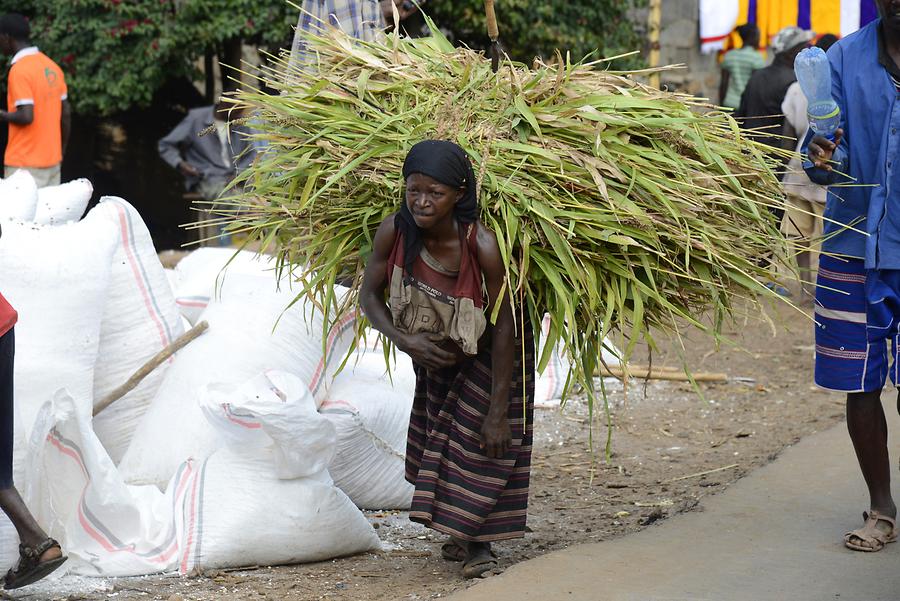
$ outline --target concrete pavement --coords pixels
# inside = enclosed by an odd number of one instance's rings
[[[703,510],[677,516],[633,535],[595,544],[581,545],[518,564],[501,575],[493,577],[451,597],[452,601],[807,601],[900,601],[900,543],[890,544],[880,553],[858,553],[843,548],[843,532],[862,525],[861,512],[867,508],[868,498],[844,424],[807,438],[783,453],[775,462],[758,470],[729,487],[725,493],[701,500]],[[900,433],[893,394],[887,394],[885,406],[894,440]],[[895,470],[895,498],[900,502],[897,483],[900,477]],[[895,452],[891,464],[897,466]]]

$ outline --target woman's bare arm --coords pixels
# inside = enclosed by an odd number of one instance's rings
[[[509,302],[508,291],[503,292],[503,286],[506,275],[506,267],[503,263],[496,237],[493,232],[479,223],[477,235],[478,258],[484,277],[489,297],[487,310],[488,316],[492,315],[495,307],[499,303],[500,307],[496,322],[492,328],[491,350],[492,380],[490,408],[482,429],[483,445],[488,456],[494,458],[503,458],[511,443],[511,433],[508,421],[508,410],[515,346],[513,311]]]

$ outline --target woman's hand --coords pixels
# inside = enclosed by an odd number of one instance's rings
[[[828,171],[832,171],[832,167],[829,162],[831,161],[834,152],[842,139],[843,133],[843,129],[837,129],[834,137],[834,141],[829,140],[821,136],[815,136],[808,145],[807,153],[810,161],[812,161],[815,167]]]
[[[500,459],[504,457],[511,445],[512,439],[511,431],[508,420],[506,416],[495,417],[489,413],[485,418],[481,430],[481,447],[489,458]]]
[[[443,369],[458,364],[458,355],[442,348],[438,345],[445,339],[441,336],[436,334],[419,333],[404,336],[398,347],[404,352],[411,356],[414,362],[431,370]]]

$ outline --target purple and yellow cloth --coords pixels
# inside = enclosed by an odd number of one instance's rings
[[[850,34],[878,17],[875,0],[700,0],[700,27],[701,47],[704,52],[714,52],[724,49],[726,45],[740,46],[738,39],[730,40],[735,27],[748,23],[756,23],[760,30],[762,43],[767,46],[773,37],[784,27],[795,26],[821,34],[831,33],[843,37]]]

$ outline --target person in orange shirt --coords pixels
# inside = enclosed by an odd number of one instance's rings
[[[71,125],[71,117],[64,74],[58,65],[40,51],[30,42],[30,27],[27,19],[19,14],[11,13],[0,16],[0,52],[8,56],[12,56],[8,79],[7,111],[0,111],[0,120],[9,122],[9,136],[4,159],[4,176],[8,177],[20,169],[27,170],[33,176],[39,187],[59,185],[61,161],[68,142]]]

